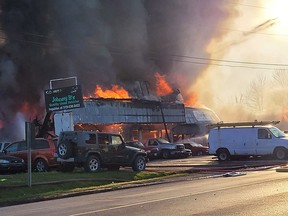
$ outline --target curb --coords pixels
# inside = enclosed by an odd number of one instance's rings
[[[288,172],[288,168],[286,167],[279,167],[281,168],[277,168],[276,171],[277,172]]]

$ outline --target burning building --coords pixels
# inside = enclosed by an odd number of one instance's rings
[[[74,130],[97,131],[113,132],[122,134],[126,140],[139,140],[144,142],[147,139],[153,137],[162,137],[172,141],[176,141],[176,139],[181,139],[205,135],[207,133],[206,124],[218,122],[217,116],[211,111],[207,109],[186,107],[180,103],[163,102],[139,99],[117,99],[91,98],[84,100],[84,107],[64,112],[56,112],[54,115],[54,125],[56,135],[65,130]]]
[[[96,85],[94,93],[95,97],[84,97],[83,106],[77,106],[78,108],[68,109],[55,107],[52,100],[51,110],[54,113],[49,112],[46,118],[38,136],[43,136],[45,132],[49,130],[48,123],[53,122],[53,134],[59,135],[61,131],[80,131],[97,131],[121,133],[126,140],[138,140],[144,142],[149,138],[163,137],[171,141],[205,135],[207,131],[206,125],[220,121],[210,109],[185,107],[183,98],[179,89],[173,90],[164,77],[157,73],[155,74],[156,82],[156,94],[152,94],[146,82],[139,82],[138,89],[134,89],[134,93],[138,92],[137,97],[131,97],[128,91],[123,87],[116,85],[112,85],[111,89],[102,89],[100,85]],[[49,96],[51,91],[62,92],[70,88],[72,93],[77,91],[73,88],[69,87],[58,89],[53,89],[45,91]],[[74,86],[78,89],[81,86]],[[53,100],[57,98],[52,96]],[[61,96],[58,98],[67,98]]]

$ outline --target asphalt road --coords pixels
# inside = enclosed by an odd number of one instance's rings
[[[118,215],[132,216],[151,215],[163,215],[167,216],[172,215],[228,215],[278,215],[287,215],[288,211],[288,173],[284,172],[276,172],[274,168],[263,171],[257,171],[244,173],[240,172],[235,173],[229,177],[224,177],[197,179],[187,179],[164,184],[153,185],[128,189],[62,199],[41,202],[0,208],[1,215],[9,216],[20,215],[24,216],[53,215],[69,216],[105,215],[109,216]]]

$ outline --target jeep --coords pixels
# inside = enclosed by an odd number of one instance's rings
[[[85,172],[96,172],[103,168],[108,168],[108,170],[118,170],[122,166],[129,166],[135,171],[142,171],[146,169],[147,155],[145,151],[134,147],[126,146],[121,135],[117,134],[97,132],[79,131],[64,131],[60,133],[57,145],[58,161],[61,164],[59,169],[64,172],[72,172],[76,166],[79,167],[84,167]]]

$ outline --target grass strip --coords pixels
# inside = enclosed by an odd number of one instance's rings
[[[118,171],[103,171],[95,173],[88,173],[81,171],[69,173],[63,173],[54,171],[43,173],[32,173],[32,187],[27,187],[27,173],[23,173],[17,174],[0,176],[0,186],[1,190],[0,197],[0,206],[5,206],[18,203],[55,198],[56,197],[62,197],[68,194],[74,194],[76,193],[94,190],[102,190],[106,188],[114,188],[121,187],[128,184],[139,184],[153,181],[168,177],[186,175],[182,173],[172,172],[151,172],[147,171],[139,172],[133,172],[129,170],[122,170]]]

